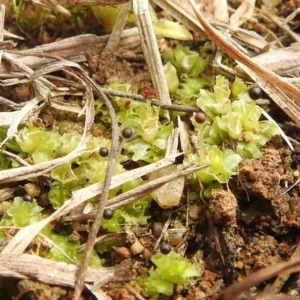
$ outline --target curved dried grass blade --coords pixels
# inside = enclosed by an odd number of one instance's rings
[[[42,107],[43,105],[42,106],[38,106],[38,105],[41,101],[41,99],[35,98],[26,103],[24,107],[20,110],[12,121],[6,135],[6,138],[1,142],[0,147],[1,149],[7,140],[12,138],[16,133],[18,129],[18,127],[30,114],[31,116],[35,113],[38,113]],[[2,114],[0,111],[0,115]]]
[[[244,54],[233,46],[226,38],[223,34],[214,29],[206,20],[198,10],[194,0],[190,0],[195,13],[198,18],[208,37],[225,53],[230,57],[240,62],[242,66],[251,77],[262,86],[265,91],[274,101],[279,106],[285,111],[296,124],[300,128],[300,91],[294,86],[266,68],[257,64]]]

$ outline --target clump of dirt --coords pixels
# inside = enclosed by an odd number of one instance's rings
[[[134,86],[142,86],[143,82],[147,82],[146,78],[147,70],[145,62],[138,53],[131,52],[130,58],[128,52],[126,55],[121,53],[112,53],[108,51],[104,51],[101,53],[91,54],[89,58],[88,63],[89,71],[93,79],[98,83],[102,85],[106,84],[107,85],[117,82],[123,83],[125,82]]]
[[[250,159],[246,159],[241,162],[239,168],[239,181],[242,187],[247,190],[247,192],[253,196],[262,200],[269,200],[273,199],[277,197],[281,194],[283,190],[281,184],[282,181],[287,179],[291,180],[287,174],[285,168],[284,168],[282,159],[278,150],[272,149],[266,149],[262,158],[257,160]]]
[[[249,159],[244,160],[240,163],[238,179],[239,186],[237,191],[244,198],[241,202],[241,217],[247,224],[254,223],[259,224],[259,228],[270,229],[275,232],[282,234],[288,232],[291,226],[300,226],[300,220],[297,216],[300,208],[297,200],[297,187],[293,187],[299,176],[299,172],[292,170],[290,166],[291,162],[291,156],[292,152],[286,148],[274,149],[265,149],[263,157],[257,160]],[[291,187],[291,193],[287,192]]]
[[[236,210],[238,205],[235,197],[234,194],[229,191],[223,190],[213,190],[212,193],[209,203],[208,212],[208,217],[211,221],[215,223],[222,224],[224,223],[230,225],[235,225],[236,223]]]

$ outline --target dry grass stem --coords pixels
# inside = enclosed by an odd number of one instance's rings
[[[115,96],[132,99],[135,100],[144,102],[147,101],[151,101],[152,105],[160,107],[167,110],[174,111],[178,111],[189,112],[189,113],[201,111],[201,109],[197,107],[169,104],[162,104],[160,100],[154,99],[146,99],[141,95],[125,92],[116,91],[109,89],[104,89],[106,88],[102,89],[105,94]]]
[[[292,273],[300,271],[300,258],[298,258],[292,261],[291,261],[270,266],[254,273],[248,276],[244,280],[235,283],[224,289],[219,295],[214,298],[214,300],[233,300],[237,299],[240,294],[247,291],[252,287],[256,286],[269,279],[283,273]]]
[[[141,42],[144,56],[151,75],[152,81],[157,94],[159,100],[164,104],[171,104],[171,101],[166,80],[163,69],[163,67],[157,42],[152,23],[147,0],[133,0],[133,6],[134,12],[137,18],[137,24],[141,38]]]
[[[91,34],[86,34],[68,38],[48,44],[41,45],[34,48],[20,51],[11,51],[10,54],[14,57],[15,65],[19,62],[33,69],[35,69],[55,60],[56,59],[43,57],[43,54],[49,54],[56,56],[75,62],[83,62],[87,60],[88,54],[103,51],[108,41],[110,35],[98,36]],[[118,46],[118,51],[125,51],[128,49],[134,48],[140,44],[138,29],[136,28],[137,27],[125,30],[122,33],[120,42]],[[0,77],[9,76],[5,68],[2,64],[0,67]]]
[[[265,91],[288,116],[295,122],[298,127],[300,127],[300,118],[299,120],[300,110],[299,106],[300,100],[300,92],[297,88],[266,68],[254,62],[248,57],[232,45],[225,36],[216,30],[210,25],[199,11],[194,1],[190,1],[198,18],[208,37],[225,53],[230,57],[236,60],[245,71],[256,83],[262,87]]]
[[[291,37],[297,42],[300,42],[300,38],[299,35],[292,31],[285,21],[278,17],[273,15],[269,15],[269,18],[280,28],[287,34]]]
[[[109,192],[111,183],[112,175],[119,146],[119,129],[117,120],[114,109],[110,101],[102,91],[88,76],[80,67],[72,68],[76,73],[84,82],[88,83],[87,90],[92,97],[92,89],[103,102],[107,109],[111,120],[111,149],[109,155],[102,192],[100,196],[97,210],[93,224],[88,237],[87,244],[85,248],[82,261],[78,269],[74,292],[72,299],[76,300],[80,298],[81,292],[84,286],[85,278],[88,267],[88,265],[93,249],[99,228],[100,228],[102,218]],[[94,102],[87,101],[86,120],[92,120],[91,121],[91,126],[94,118]],[[87,124],[87,121],[84,123]]]
[[[230,25],[234,27],[239,27],[245,22],[251,18],[253,14],[255,6],[255,0],[244,0],[231,16],[230,19]]]
[[[145,184],[134,189],[117,196],[111,199],[107,202],[106,207],[113,210],[117,209],[129,204],[150,193],[154,190],[166,183],[167,183],[173,180],[187,175],[198,171],[208,166],[192,166],[187,168],[186,168],[175,173],[170,175],[164,176],[163,177],[149,182]],[[95,209],[87,214],[85,214],[82,212],[76,212],[76,214],[71,214],[63,219],[66,221],[75,221],[88,220],[86,219],[92,220],[95,215]]]
[[[18,255],[12,254],[2,254],[0,256],[0,273],[2,277],[10,277],[21,279],[33,279],[47,284],[70,287],[74,287],[76,279],[76,273],[77,267],[76,265],[53,261],[33,255],[27,254],[22,254]],[[131,272],[133,267],[132,262],[127,260],[118,265],[111,267],[89,268],[87,269],[85,282],[91,284],[100,278],[104,278],[109,274],[112,276],[106,277],[109,281],[115,280],[116,281],[126,281],[134,278]]]
[[[290,274],[280,274],[273,283],[269,291],[272,295],[275,295],[279,293],[286,282],[290,276]],[[289,262],[293,261],[297,259],[299,260],[300,258],[300,244],[299,241],[297,247],[289,259]]]
[[[126,23],[127,20],[130,13],[131,4],[131,0],[130,2],[125,3],[120,6],[120,10],[114,27],[112,32],[111,33],[108,41],[106,45],[105,50],[110,51],[112,51],[116,49],[120,41],[122,33],[125,27]]]
[[[4,33],[4,29],[5,13],[5,7],[4,5],[0,5],[0,46],[3,41]],[[0,47],[0,64],[1,66],[2,57],[3,49],[2,51]]]
[[[300,13],[300,7],[299,7],[294,11],[293,11],[289,16],[284,19],[284,23],[286,24],[291,21],[296,17],[296,15]]]
[[[192,8],[189,2],[190,1],[184,0],[180,2],[177,0],[154,0],[153,2],[163,9],[163,10],[168,12],[172,17],[178,21],[179,21],[187,28],[196,32],[198,31],[201,26],[195,15],[192,10]]]

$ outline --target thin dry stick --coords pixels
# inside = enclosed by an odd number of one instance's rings
[[[160,101],[155,99],[147,99],[145,98],[141,95],[136,94],[127,92],[113,91],[115,90],[107,89],[103,88],[102,90],[105,94],[115,96],[132,99],[134,100],[146,102],[144,101],[151,101],[151,105],[158,106],[164,109],[172,111],[177,111],[188,112],[192,113],[193,112],[197,112],[201,111],[201,109],[197,107],[169,104],[164,104]]]
[[[148,7],[148,0],[134,0],[133,3],[134,12],[137,17],[137,24],[141,38],[141,42],[144,56],[148,66],[151,77],[159,99],[161,100],[163,104],[171,104],[171,101],[166,80],[164,73],[161,59],[160,54],[158,47],[157,42],[152,23],[152,21]]]
[[[4,21],[5,15],[5,7],[6,6],[2,5],[0,7],[0,42],[4,41],[3,40],[4,30],[4,23],[5,19]],[[1,65],[2,55],[3,50],[0,50],[0,63]]]
[[[285,274],[280,274],[273,283],[269,291],[272,295],[274,295],[280,292],[281,289],[284,285],[290,276],[290,274],[287,274],[283,273]],[[300,243],[298,240],[298,244],[296,248],[296,249],[292,255],[289,259],[289,262],[300,258]]]
[[[148,182],[134,189],[121,194],[109,200],[106,205],[106,209],[108,208],[114,210],[120,208],[129,204],[139,199],[144,196],[149,195],[153,191],[165,184],[171,181],[181,177],[198,171],[209,166],[207,165],[203,166],[192,166],[184,169],[177,172]],[[94,210],[87,214],[83,214],[72,216],[67,216],[64,221],[72,221],[76,220],[77,221],[81,220],[92,219],[96,215]]]
[[[247,291],[252,287],[256,286],[265,281],[277,275],[284,273],[292,273],[300,271],[300,258],[298,258],[289,262],[277,264],[263,269],[252,274],[246,277],[243,281],[237,282],[224,289],[221,293],[214,298],[214,300],[235,300],[243,292]]]
[[[246,71],[254,80],[259,81],[259,83],[262,87],[276,103],[279,106],[285,111],[296,124],[296,125],[300,127],[300,119],[299,121],[300,109],[298,105],[300,102],[300,91],[294,86],[266,68],[253,62],[250,58],[234,47],[231,43],[226,40],[225,36],[213,28],[206,20],[198,10],[194,0],[190,0],[195,13],[210,40],[216,44],[220,49],[230,57],[236,60],[242,64],[242,66]]]
[[[286,24],[292,20],[296,17],[296,15],[300,13],[300,7],[299,7],[294,11],[290,14],[290,15],[285,18],[283,23]]]
[[[26,166],[30,166],[30,164],[26,161],[21,158],[17,155],[8,151],[2,150],[1,153],[15,160],[21,164],[22,165]]]
[[[194,14],[192,12],[189,2],[184,1],[184,3],[172,0],[153,0],[153,2],[163,9],[163,10],[168,12],[172,17],[178,21],[179,21],[187,28],[196,32],[199,30],[198,21]]]
[[[117,19],[112,32],[111,33],[108,41],[106,45],[105,50],[112,51],[117,47],[121,38],[122,33],[126,24],[126,22],[130,13],[131,4],[131,0],[130,2],[125,3],[120,6],[120,11],[118,15]]]
[[[126,2],[129,0],[61,0],[58,2],[62,5],[73,6],[88,6],[105,5],[118,5]]]
[[[75,71],[78,75],[80,77],[88,83],[103,101],[108,110],[111,120],[112,132],[111,145],[111,149],[108,161],[105,178],[104,180],[102,193],[100,197],[98,206],[94,222],[91,229],[84,252],[82,261],[78,270],[74,293],[72,299],[77,300],[80,298],[81,292],[84,286],[84,283],[89,261],[91,256],[99,228],[100,228],[101,222],[107,199],[110,188],[111,179],[119,144],[118,135],[118,125],[116,116],[112,105],[109,100],[106,96],[90,78],[83,72],[80,69]]]

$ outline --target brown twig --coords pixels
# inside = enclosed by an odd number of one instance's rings
[[[197,107],[169,104],[164,104],[160,101],[156,99],[150,99],[152,100],[147,99],[140,95],[132,93],[116,91],[109,89],[105,89],[103,88],[102,90],[105,94],[115,96],[126,98],[129,98],[135,100],[144,102],[149,101],[155,106],[157,106],[167,110],[174,111],[179,111],[192,113],[201,111],[201,109]]]
[[[288,279],[289,278],[289,274],[280,274],[273,283],[269,291],[270,293],[274,295],[278,294],[285,283]],[[295,250],[289,259],[289,262],[300,258],[300,244],[298,241],[298,244]]]
[[[111,148],[107,166],[105,178],[104,180],[102,193],[100,197],[98,206],[94,222],[90,231],[86,246],[84,251],[83,258],[77,273],[77,280],[76,280],[74,293],[72,299],[77,300],[80,298],[81,292],[84,286],[85,276],[87,271],[88,265],[93,249],[99,228],[100,228],[103,212],[105,208],[110,187],[111,179],[116,157],[118,150],[119,141],[118,132],[118,124],[116,116],[112,105],[109,100],[106,96],[96,84],[94,81],[89,78],[87,74],[86,74],[79,69],[75,71],[78,75],[80,77],[89,84],[102,100],[107,108],[111,119],[112,134],[111,141]]]
[[[111,199],[106,203],[106,207],[113,210],[118,209],[133,202],[150,193],[161,186],[171,181],[181,177],[198,171],[204,168],[208,167],[208,165],[203,166],[191,166],[179,171],[148,182],[134,189],[121,194]],[[96,212],[97,211],[93,210],[87,214],[81,214],[83,213],[67,216],[64,220],[68,222],[73,221],[79,221],[90,219],[91,221],[94,217]]]
[[[241,293],[246,291],[252,287],[256,286],[261,283],[277,275],[284,273],[291,273],[300,271],[300,258],[295,259],[295,260],[284,263],[277,264],[263,269],[257,272],[253,273],[244,279],[243,281],[237,282],[224,289],[219,295],[214,298],[214,300],[235,300]]]
[[[117,47],[120,41],[122,33],[125,27],[126,23],[127,20],[130,13],[131,3],[131,1],[128,2],[120,5],[120,11],[117,17],[113,30],[105,47],[106,52],[107,51],[114,51]]]
[[[3,42],[4,31],[4,27],[5,11],[5,7],[4,5],[0,5],[0,42]],[[2,55],[2,51],[0,48],[0,63],[1,65]]]

